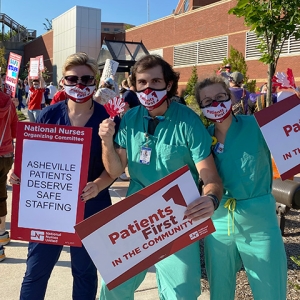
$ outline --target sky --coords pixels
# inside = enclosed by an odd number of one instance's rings
[[[9,0],[0,0],[0,11],[27,28],[37,30],[37,36],[41,35],[46,32],[43,23],[47,23],[46,19],[52,20],[76,5],[101,9],[101,14],[102,22],[116,22],[137,25],[145,24],[149,21],[153,21],[170,15],[177,5],[180,0],[86,0],[82,1],[70,0],[50,0],[46,1],[42,0],[33,0],[25,1],[19,0],[15,1]]]

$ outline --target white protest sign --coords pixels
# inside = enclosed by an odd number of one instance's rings
[[[106,59],[106,60],[102,74],[101,79],[101,81],[104,81],[107,77],[108,79],[111,75],[115,75],[115,74],[117,71],[119,63],[115,61],[110,59]]]
[[[15,168],[15,172],[20,178],[20,185],[13,185],[13,200],[11,234],[13,239],[37,241],[50,244],[80,246],[81,242],[75,232],[74,225],[83,220],[84,212],[84,203],[80,200],[80,195],[87,181],[91,135],[91,128],[74,127],[45,124],[38,124],[27,122],[18,124]]]
[[[282,180],[287,179],[300,172],[300,118],[299,120],[300,112],[300,99],[295,95],[293,95],[255,114],[255,117],[258,123],[274,159]]]
[[[29,78],[34,79],[38,79],[39,77],[39,66],[40,62],[38,58],[30,58],[30,65]]]
[[[200,197],[198,189],[188,168],[184,167],[150,186],[97,214],[75,226],[76,231],[107,285],[109,289],[113,288],[131,277],[146,269],[158,261],[183,248],[197,240],[214,231],[212,223],[208,218],[195,222],[184,218],[184,213],[188,204]]]

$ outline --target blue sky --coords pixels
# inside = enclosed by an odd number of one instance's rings
[[[28,28],[37,30],[37,35],[40,35],[46,32],[43,23],[47,23],[46,18],[50,20],[58,16],[76,5],[97,8],[101,8],[102,22],[115,22],[126,23],[134,25],[139,25],[147,23],[149,14],[149,22],[170,15],[177,5],[180,0],[87,0],[83,1],[69,0],[50,0],[46,1],[40,0],[19,1],[5,0],[0,0],[1,8],[1,12],[6,14],[20,24]],[[148,7],[147,3],[149,3],[149,10],[146,8]]]

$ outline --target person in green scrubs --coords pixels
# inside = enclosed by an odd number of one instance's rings
[[[156,55],[147,55],[138,60],[132,70],[132,79],[141,105],[130,110],[123,116],[119,130],[115,139],[116,148],[113,139],[115,124],[110,118],[100,123],[99,134],[102,139],[103,157],[105,168],[112,178],[117,178],[124,170],[127,165],[131,176],[128,196],[146,187],[182,167],[188,165],[196,184],[200,175],[205,184],[203,196],[192,203],[188,206],[185,215],[188,219],[197,220],[211,216],[218,205],[222,194],[222,184],[217,172],[210,149],[211,139],[197,114],[187,107],[178,103],[170,101],[177,91],[179,76],[166,61]],[[201,293],[200,281],[201,275],[199,243],[196,242],[155,264],[160,299],[171,300],[196,300]],[[147,269],[110,291],[102,281],[100,300],[119,300],[134,299],[134,292],[142,282],[147,272]]]
[[[283,242],[276,215],[275,200],[271,193],[272,183],[272,169],[270,153],[262,134],[253,116],[238,115],[234,116],[231,111],[232,105],[230,90],[221,77],[215,76],[197,83],[195,88],[197,101],[203,113],[213,124],[207,129],[215,141],[212,150],[216,165],[224,186],[224,192],[219,208],[215,212],[212,218],[216,231],[205,238],[205,260],[207,273],[210,286],[210,300],[233,300],[235,296],[236,273],[244,266],[252,291],[255,300],[286,300],[287,272],[287,261]]]

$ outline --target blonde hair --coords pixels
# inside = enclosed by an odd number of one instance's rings
[[[127,79],[127,83],[129,88],[133,86],[132,76],[130,74]]]
[[[77,52],[79,53],[75,53],[67,57],[62,69],[62,74],[65,75],[66,71],[70,70],[72,67],[77,66],[85,65],[91,69],[91,70],[94,74],[95,77],[98,72],[98,68],[97,63],[94,59],[89,57],[86,53],[82,52]]]

